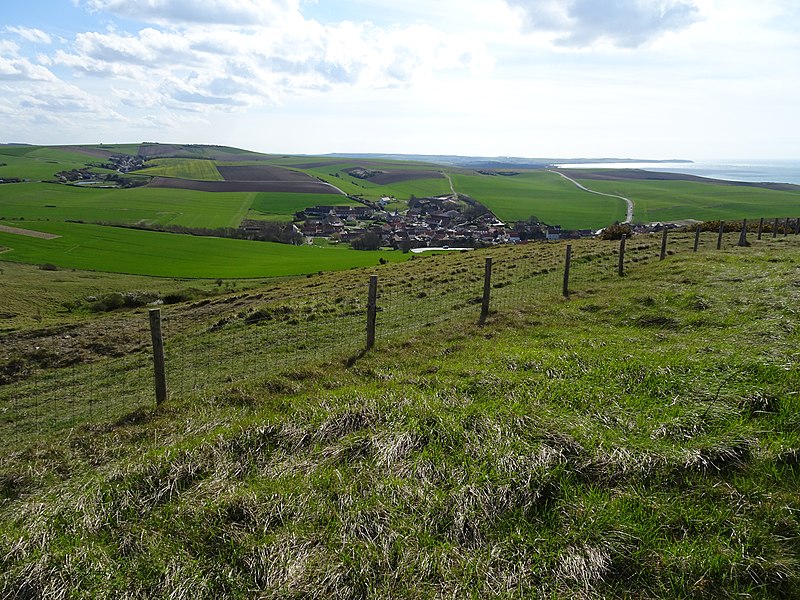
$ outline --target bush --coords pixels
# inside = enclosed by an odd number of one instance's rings
[[[45,271],[58,271],[59,269],[57,266],[51,263],[46,263],[38,266],[39,269]]]
[[[358,250],[378,250],[381,245],[381,241],[380,236],[373,232],[368,232],[352,240],[351,245],[352,248]]]
[[[604,240],[620,240],[624,234],[628,237],[632,236],[633,230],[630,224],[619,224],[617,223],[604,229],[600,235],[600,238]]]
[[[114,292],[102,296],[90,305],[91,312],[108,312],[123,308],[135,308],[145,306],[160,299],[159,294],[154,292],[135,292],[124,292],[126,293]]]

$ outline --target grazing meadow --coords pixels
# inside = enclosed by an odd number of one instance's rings
[[[326,248],[176,234],[87,224],[43,222],[5,222],[10,225],[58,235],[57,239],[42,239],[0,232],[0,245],[8,249],[0,255],[3,260],[36,264],[52,264],[58,267],[161,277],[204,278],[254,278],[305,274],[378,264],[379,260],[394,261],[405,260],[409,255],[391,251],[358,251],[334,246]]]

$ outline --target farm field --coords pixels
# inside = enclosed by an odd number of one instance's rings
[[[180,190],[147,188],[121,189],[86,189],[56,184],[34,183],[0,185],[0,216],[8,220],[16,219],[61,221],[70,220],[134,224],[142,222],[152,224],[210,228],[225,227],[236,227],[247,214],[257,194],[236,192],[214,193]]]
[[[154,232],[76,223],[30,222],[15,223],[6,221],[7,225],[49,233],[62,237],[48,240],[0,232],[0,246],[8,248],[2,255],[3,260],[36,264],[50,263],[59,267],[161,277],[204,278],[253,278],[298,275],[330,270],[338,270],[379,264],[379,257],[389,261],[402,261],[409,257],[399,252],[383,251],[368,252],[339,248],[323,248]]]
[[[588,228],[599,228],[625,219],[626,207],[622,200],[591,194],[581,190],[558,175],[544,171],[524,171],[516,176],[504,176],[453,174],[452,177],[456,191],[470,196],[494,212],[501,220],[510,221],[524,220],[533,215],[546,223],[573,229]]]
[[[347,170],[365,166],[365,163],[347,162],[334,163],[321,166],[305,167],[301,165],[296,167],[337,187],[346,193],[353,195],[360,195],[369,200],[377,200],[385,196],[394,197],[405,202],[412,194],[419,197],[443,195],[451,192],[450,187],[446,178],[440,174],[440,169],[434,168],[427,169],[430,176],[426,177],[416,168],[417,174],[413,177],[405,181],[399,181],[388,184],[382,184],[354,177],[346,173]],[[375,165],[369,164],[370,168],[382,168],[380,164]],[[407,164],[403,170],[410,170]]]
[[[253,219],[278,220],[284,221],[291,220],[295,213],[309,207],[320,205],[331,206],[359,206],[360,204],[342,195],[322,194],[285,193],[277,192],[261,192],[256,194],[246,217]]]
[[[635,202],[635,222],[671,221],[686,219],[708,220],[795,216],[800,213],[800,188],[796,191],[771,190],[756,187],[685,181],[638,181],[634,180],[614,181],[603,181],[591,179],[581,179],[575,178],[587,187],[600,192],[622,195],[629,198]]]
[[[26,179],[32,181],[41,181],[54,180],[56,172],[85,168],[87,162],[93,162],[89,160],[73,160],[79,158],[64,154],[58,158],[43,156],[36,156],[33,152],[22,156],[0,154],[0,178],[11,178]],[[92,167],[93,172],[108,173],[112,171]]]
[[[206,181],[220,181],[224,179],[217,169],[214,161],[199,159],[178,159],[162,158],[154,160],[148,162],[146,168],[135,171],[136,175],[143,175],[169,177]]]

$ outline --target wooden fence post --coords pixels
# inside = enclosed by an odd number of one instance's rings
[[[724,232],[725,223],[724,221],[720,221],[720,226],[718,234],[717,244],[716,248],[720,251],[722,244],[722,240]]]
[[[799,218],[795,220],[795,224],[794,233],[796,235],[800,234],[800,218]]]
[[[757,235],[757,240],[762,240],[763,227],[764,223],[764,217],[760,218]]]
[[[367,312],[366,350],[373,349],[375,343],[376,331],[377,301],[377,295],[378,275],[370,276],[368,297]]]
[[[701,224],[698,223],[696,227],[694,242],[693,249],[694,252],[697,252],[699,244],[701,231]]]
[[[788,235],[789,217],[785,218],[783,227],[784,237],[785,237]]]
[[[567,244],[566,248],[565,263],[562,294],[565,298],[569,296],[569,281],[571,261],[572,246]]]
[[[153,349],[154,377],[156,400],[156,404],[159,405],[166,401],[168,396],[167,388],[164,349],[161,322],[161,312],[159,308],[154,308],[149,310],[149,317],[152,343]]]
[[[743,218],[742,224],[742,228],[740,234],[740,238],[738,244],[741,247],[745,247],[749,245],[747,241],[747,220]]]
[[[620,277],[624,276],[624,262],[626,246],[626,236],[624,233],[620,239],[619,254],[618,273]]]
[[[489,314],[490,304],[491,277],[492,273],[492,257],[485,257],[485,270],[483,294],[480,318],[480,323],[484,323]]]
[[[773,225],[772,237],[774,238],[777,237],[779,219],[775,217]]]
[[[659,260],[664,260],[666,256],[667,246],[668,228],[664,227],[662,235],[661,247],[660,256]]]

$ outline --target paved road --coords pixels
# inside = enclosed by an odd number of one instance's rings
[[[548,169],[548,171],[559,175],[569,181],[582,190],[591,193],[599,195],[621,199],[625,201],[627,205],[627,209],[626,218],[623,224],[628,224],[632,222],[634,217],[634,205],[633,201],[625,197],[617,195],[604,193],[589,189],[570,177],[556,170],[552,170]]]

